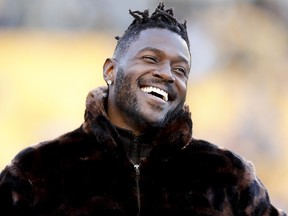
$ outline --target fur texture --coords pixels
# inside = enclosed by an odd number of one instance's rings
[[[1,215],[8,216],[80,216],[118,215],[133,216],[138,214],[136,182],[136,175],[135,170],[119,141],[118,133],[109,121],[105,112],[105,101],[107,94],[107,88],[99,88],[89,93],[87,99],[84,124],[79,128],[56,139],[27,148],[18,154],[9,166],[2,171],[0,177],[0,203]],[[202,140],[192,139],[192,123],[188,107],[184,107],[183,112],[157,133],[152,144],[154,148],[140,167],[141,216],[181,215],[206,216],[226,216],[239,215],[268,216],[285,215],[271,205],[269,199],[267,191],[256,176],[252,164],[246,161],[233,153]]]

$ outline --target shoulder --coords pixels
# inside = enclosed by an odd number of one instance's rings
[[[191,158],[196,156],[199,165],[205,164],[206,171],[210,173],[211,181],[217,182],[217,177],[219,182],[224,183],[225,189],[232,185],[233,191],[237,194],[238,204],[241,208],[237,209],[241,214],[250,215],[258,215],[260,210],[264,213],[271,215],[280,215],[287,216],[284,212],[274,207],[270,202],[269,193],[259,178],[257,177],[255,168],[252,162],[247,160],[243,157],[234,152],[203,140],[192,139],[192,141],[182,150]]]
[[[202,158],[205,157],[205,159],[215,161],[215,163],[218,159],[219,161],[222,165],[229,165],[234,167],[238,169],[242,169],[246,165],[250,167],[253,164],[238,154],[228,149],[224,148],[221,147],[217,145],[204,140],[198,139],[192,139],[192,140],[188,145],[183,148],[184,152],[187,152],[187,154],[191,154],[200,155]]]
[[[61,161],[69,160],[79,154],[86,154],[80,150],[86,145],[91,145],[92,141],[93,142],[89,136],[84,133],[81,127],[80,128],[62,135],[55,139],[38,143],[38,144],[30,146],[24,149],[17,154],[12,161],[12,164],[9,166],[16,166],[23,171],[27,171],[50,165],[55,165],[61,163]]]
[[[247,160],[241,156],[234,152],[225,148],[222,148],[216,145],[204,140],[193,139],[183,150],[184,154],[187,155],[187,159],[190,163],[197,164],[207,171],[209,171],[214,174],[217,174],[217,176],[229,176],[234,179],[239,188],[244,188],[255,183],[261,185],[255,174],[255,170],[254,166],[252,162]]]

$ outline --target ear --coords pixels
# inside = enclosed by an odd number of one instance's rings
[[[117,66],[117,62],[113,59],[111,58],[107,58],[103,66],[103,77],[107,84],[108,79],[109,80],[113,83],[116,71]]]

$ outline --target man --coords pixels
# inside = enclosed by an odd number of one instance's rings
[[[0,201],[1,215],[14,216],[43,216],[126,215],[158,216],[163,215],[225,216],[240,215],[286,215],[270,203],[267,191],[255,175],[252,164],[231,152],[204,141],[192,138],[192,123],[189,110],[185,103],[188,76],[190,71],[191,63],[189,44],[185,23],[181,24],[174,18],[172,9],[165,10],[162,2],[150,17],[147,10],[143,12],[129,12],[135,18],[122,37],[117,37],[118,41],[113,57],[106,60],[103,69],[103,75],[109,87],[99,87],[88,94],[86,105],[85,120],[81,127],[54,140],[41,143],[23,150],[14,159],[2,172],[0,178]]]

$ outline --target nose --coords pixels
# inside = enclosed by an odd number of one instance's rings
[[[170,64],[166,63],[168,64],[164,64],[155,70],[153,72],[153,76],[157,77],[165,81],[170,83],[174,83],[175,82],[175,78],[172,73]]]

